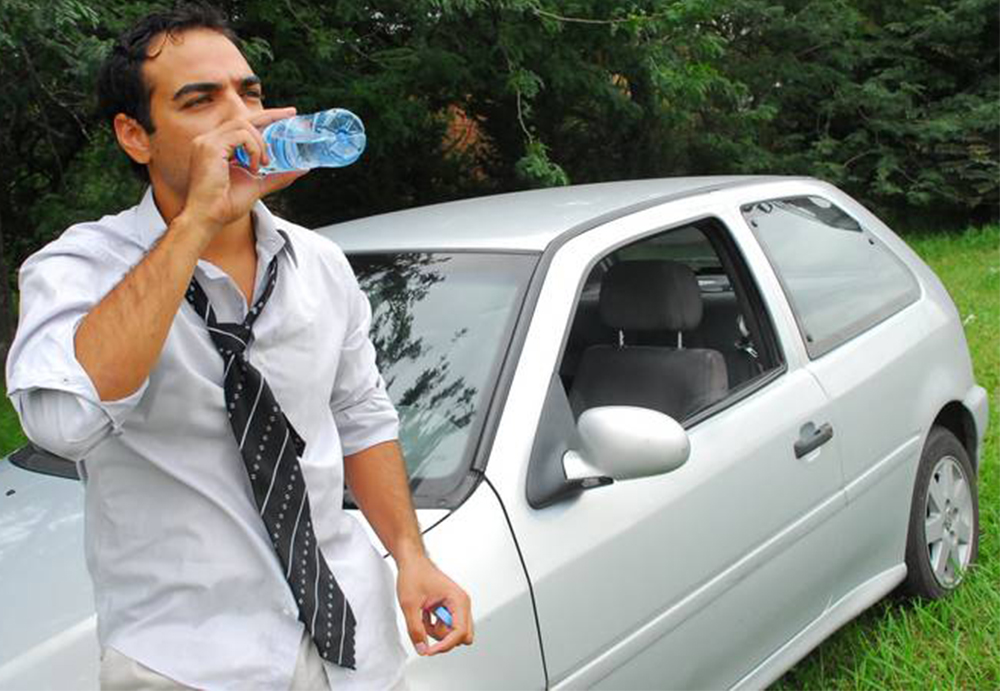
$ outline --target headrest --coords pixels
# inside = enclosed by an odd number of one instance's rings
[[[664,260],[638,260],[620,262],[612,266],[603,279],[600,296],[600,312],[602,320],[607,326],[618,329],[687,331],[698,327],[702,317],[702,299],[696,276],[690,268],[680,263]]]

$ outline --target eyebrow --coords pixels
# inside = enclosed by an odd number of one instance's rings
[[[172,100],[177,101],[192,93],[212,93],[220,91],[223,87],[223,84],[216,82],[197,82],[187,84],[181,87],[174,95]],[[261,84],[261,79],[255,75],[251,75],[240,80],[240,87],[244,90]]]

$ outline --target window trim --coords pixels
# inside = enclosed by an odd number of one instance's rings
[[[563,329],[558,359],[555,363],[554,376],[561,380],[560,373],[580,300],[588,278],[597,265],[622,248],[647,240],[652,237],[690,226],[697,226],[718,256],[730,280],[738,303],[752,311],[759,325],[757,334],[766,341],[760,347],[769,348],[774,359],[771,367],[728,391],[725,397],[677,422],[687,430],[754,394],[788,372],[787,360],[771,309],[732,230],[720,214],[708,212],[663,226],[659,226],[606,246],[588,262],[580,277],[574,293],[573,308]],[[758,330],[766,326],[767,334]],[[702,226],[707,224],[711,228],[707,231]]]
[[[738,304],[749,314],[750,322],[748,329],[772,364],[771,369],[761,373],[762,376],[775,369],[787,369],[787,355],[784,350],[769,303],[754,276],[753,271],[732,231],[721,218],[716,221],[711,232],[704,233],[719,257],[724,269],[727,273]]]
[[[657,227],[603,247],[585,264],[573,293],[573,306],[563,326],[558,356],[555,361],[532,441],[525,485],[525,500],[536,510],[565,499],[593,486],[602,486],[607,483],[588,486],[566,479],[562,456],[567,450],[579,447],[577,422],[569,410],[568,392],[562,379],[561,372],[573,326],[587,280],[598,265],[623,247],[687,226],[697,226],[720,259],[723,269],[730,280],[738,305],[754,313],[753,320],[766,327],[767,333],[760,336],[769,343],[760,345],[762,350],[769,349],[773,360],[770,368],[730,389],[723,398],[678,422],[689,432],[692,428],[769,387],[788,372],[788,366],[770,306],[731,228],[718,214],[706,213],[664,226]]]
[[[530,279],[526,293],[515,323],[512,338],[505,353],[493,396],[487,408],[483,428],[475,451],[473,464],[460,487],[454,491],[455,505],[448,508],[457,508],[469,498],[485,477],[485,470],[490,460],[500,421],[507,409],[508,397],[522,353],[538,300],[546,280],[549,268],[556,254],[575,238],[604,225],[643,211],[659,207],[668,208],[672,202],[700,197],[713,192],[738,189],[759,184],[760,179],[746,178],[655,197],[621,207],[581,222],[556,236],[543,250]],[[569,334],[570,325],[564,327],[562,349]],[[714,214],[705,214],[694,219],[709,216],[718,217]],[[582,287],[582,283],[576,287],[578,294]]]
[[[777,279],[795,320],[801,341],[810,360],[816,360],[866,332],[917,302],[921,295],[920,282],[906,263],[894,252],[865,224],[838,204],[822,194],[810,193],[767,198],[739,204],[740,214],[766,258]],[[761,241],[758,230],[747,216],[748,209],[758,204],[781,202],[793,199],[816,197],[835,207],[858,224],[860,231],[841,229],[845,232],[859,232],[874,246],[883,250],[890,260],[903,269],[905,275],[910,279],[911,285],[907,292],[876,310],[819,340],[814,339],[805,327],[796,301],[775,261],[767,244]]]

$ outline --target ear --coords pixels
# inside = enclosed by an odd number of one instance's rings
[[[142,165],[148,164],[150,157],[150,146],[149,135],[139,122],[123,113],[115,115],[114,127],[118,143],[131,159]]]

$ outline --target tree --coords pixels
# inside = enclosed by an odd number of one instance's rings
[[[6,279],[0,283],[0,354],[5,355],[13,335],[14,317],[9,266],[18,266],[21,258],[49,238],[43,233],[39,233],[30,220],[41,208],[38,201],[67,186],[72,159],[88,138],[89,132],[81,113],[85,110],[95,69],[103,47],[100,40],[86,33],[97,25],[97,16],[87,3],[76,0],[3,0],[0,9],[0,81],[4,86],[0,93],[0,168],[0,243],[0,274]]]
[[[998,215],[998,31],[996,9],[986,0],[905,0],[887,4],[865,0],[427,0],[220,0],[242,38],[248,59],[264,80],[269,105],[295,104],[302,113],[338,105],[352,109],[365,121],[370,141],[362,160],[346,169],[315,171],[268,201],[278,212],[311,226],[412,206],[528,187],[669,175],[750,172],[810,174],[831,180],[882,211],[898,215],[908,207],[963,223]],[[132,205],[140,192],[106,126],[93,117],[95,71],[112,38],[161,2],[134,0],[0,0],[0,177],[0,256],[10,269],[69,225]],[[8,283],[0,287],[0,343],[9,341],[11,313]]]
[[[756,146],[730,151],[744,170],[785,172],[818,175],[840,185],[889,215],[901,215],[907,208],[942,218],[984,220],[997,216],[1000,131],[1000,93],[998,89],[997,15],[994,3],[983,0],[954,0],[938,3],[921,0],[895,3],[802,1],[734,0],[718,23],[728,42],[722,68],[730,78],[747,86],[749,100],[774,114],[758,128]]]

